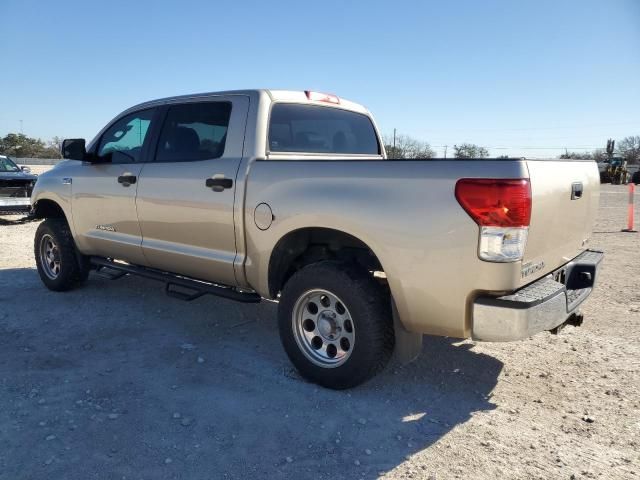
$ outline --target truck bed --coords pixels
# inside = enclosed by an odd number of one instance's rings
[[[245,270],[248,283],[265,296],[270,295],[267,279],[269,256],[264,252],[272,251],[279,239],[288,232],[311,225],[339,230],[364,241],[380,260],[403,322],[411,331],[467,338],[472,330],[470,306],[476,297],[484,293],[506,294],[532,282],[563,265],[584,250],[597,210],[599,195],[599,178],[596,162],[567,160],[484,159],[364,160],[327,160],[264,160],[254,162],[248,173],[245,204],[246,256]],[[455,184],[461,178],[483,178],[530,179],[532,194],[531,224],[523,261],[511,263],[491,263],[478,259],[478,227],[461,207],[454,196]],[[268,231],[257,228],[252,217],[259,203],[268,203],[276,220]],[[571,200],[573,183],[582,182],[583,193],[579,200]]]

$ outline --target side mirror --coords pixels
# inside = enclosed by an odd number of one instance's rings
[[[30,167],[26,166],[22,166],[20,167],[22,172],[27,173],[31,173],[31,171]]]
[[[61,153],[63,158],[68,159],[84,161],[87,155],[86,152],[85,139],[66,139],[62,141]]]

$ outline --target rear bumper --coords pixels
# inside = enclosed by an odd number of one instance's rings
[[[486,341],[509,341],[525,339],[534,334],[555,328],[566,322],[568,318],[576,313],[580,304],[589,296],[594,287],[599,267],[604,256],[603,251],[587,250],[559,269],[516,292],[501,297],[481,296],[476,299],[473,306],[473,320],[472,337],[477,340]]]

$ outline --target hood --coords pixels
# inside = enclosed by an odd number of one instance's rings
[[[38,178],[34,175],[29,173],[21,172],[23,171],[17,172],[8,172],[0,171],[0,180],[15,180],[30,181],[34,181]]]

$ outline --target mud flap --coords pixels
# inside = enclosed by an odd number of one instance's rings
[[[395,365],[405,365],[415,360],[420,354],[422,350],[423,340],[423,335],[421,334],[407,331],[401,321],[395,303],[392,298],[392,304],[393,320],[395,339],[395,345],[391,363]]]

